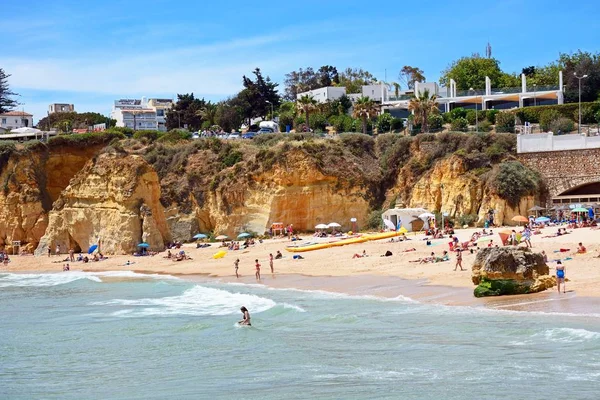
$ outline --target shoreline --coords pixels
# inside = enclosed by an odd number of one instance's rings
[[[543,238],[557,231],[557,227],[546,227],[542,234],[532,236],[533,251],[545,251],[549,258],[550,275],[554,273],[554,260],[561,258],[567,267],[567,293],[559,295],[554,288],[540,293],[517,296],[477,299],[472,294],[475,287],[471,280],[471,266],[476,254],[463,253],[463,265],[468,271],[453,271],[455,261],[453,253],[450,261],[422,265],[413,261],[428,256],[433,252],[439,255],[448,248],[448,238],[434,240],[431,246],[427,246],[421,234],[411,235],[412,240],[404,242],[391,242],[387,239],[302,253],[304,260],[296,260],[284,248],[292,242],[284,239],[269,239],[243,250],[227,252],[226,257],[215,259],[211,256],[222,249],[217,243],[207,248],[196,248],[195,244],[184,244],[182,248],[191,259],[178,262],[165,258],[166,251],[155,256],[137,257],[123,255],[111,256],[105,261],[85,263],[64,261],[67,255],[46,257],[12,256],[9,266],[0,265],[0,272],[17,273],[21,272],[40,273],[62,271],[63,264],[69,263],[72,271],[102,272],[107,271],[129,271],[147,274],[163,274],[196,281],[200,279],[255,284],[254,271],[255,258],[259,260],[263,282],[267,287],[329,291],[354,295],[374,295],[387,298],[403,296],[422,302],[448,305],[485,306],[491,308],[514,309],[525,308],[540,312],[546,309],[553,311],[585,313],[600,305],[600,258],[595,257],[600,249],[600,231],[587,228],[576,229],[562,237]],[[284,258],[274,260],[275,279],[271,279],[268,256],[281,250]],[[456,230],[456,235],[465,242],[477,228]],[[589,251],[583,255],[573,254],[578,242],[583,242]],[[236,259],[240,259],[239,266],[240,279],[235,278],[233,264]],[[364,258],[352,258],[363,250],[369,255]],[[388,250],[394,254],[390,257],[379,257]],[[570,252],[558,252],[562,248],[569,248]],[[311,241],[311,236],[304,236],[305,241]],[[495,243],[499,236],[493,235]]]

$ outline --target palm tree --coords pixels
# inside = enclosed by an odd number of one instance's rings
[[[377,116],[378,112],[378,105],[372,101],[369,97],[363,96],[357,99],[353,106],[353,117],[358,119],[359,117],[362,121],[363,134],[367,134],[367,119]]]
[[[203,120],[208,121],[211,127],[215,124],[218,106],[217,105],[210,102],[208,102],[204,107],[196,112],[196,115],[200,116]]]
[[[417,91],[409,102],[408,109],[414,113],[416,121],[421,123],[422,128],[422,132],[427,133],[429,132],[428,121],[429,116],[439,112],[438,104],[436,95],[430,95],[430,91],[426,89],[422,93]]]
[[[317,108],[317,101],[309,95],[304,95],[299,98],[296,103],[296,107],[298,111],[305,113],[307,130],[310,131],[309,122],[309,113]]]

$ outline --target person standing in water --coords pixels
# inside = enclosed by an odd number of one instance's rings
[[[239,278],[238,270],[239,268],[239,259],[240,258],[236,259],[234,263],[235,271],[236,278]]]
[[[560,293],[561,289],[561,284],[562,282],[563,289],[563,293],[567,292],[566,291],[565,274],[566,276],[566,267],[562,264],[561,260],[557,261],[556,271],[556,275],[558,292]]]
[[[246,307],[244,306],[243,305],[240,309],[243,314],[243,319],[239,321],[238,322],[239,325],[244,325],[251,326],[251,322],[249,313]]]
[[[274,258],[271,252],[269,255],[269,260],[271,272],[273,275],[274,271]]]
[[[261,265],[258,261],[258,259],[256,259],[255,262],[256,273],[255,274],[257,280],[259,280],[261,279],[260,274],[260,269]]]

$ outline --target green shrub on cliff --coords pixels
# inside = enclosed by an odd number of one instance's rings
[[[87,147],[89,146],[105,144],[109,143],[115,139],[124,139],[125,135],[119,132],[111,131],[106,131],[104,132],[98,132],[79,134],[67,134],[51,137],[48,141],[48,146],[51,147],[74,146],[80,146]]]
[[[515,122],[515,117],[513,113],[507,112],[501,112],[496,115],[496,132],[512,133],[514,132]]]
[[[488,182],[491,188],[497,195],[506,200],[511,207],[516,207],[524,196],[534,194],[540,188],[541,182],[539,175],[534,171],[526,167],[518,161],[509,161],[501,164],[492,174]]]

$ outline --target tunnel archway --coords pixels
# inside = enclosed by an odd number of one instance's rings
[[[573,187],[563,192],[558,196],[588,196],[592,195],[598,197],[596,196],[600,196],[600,182],[592,182]]]

